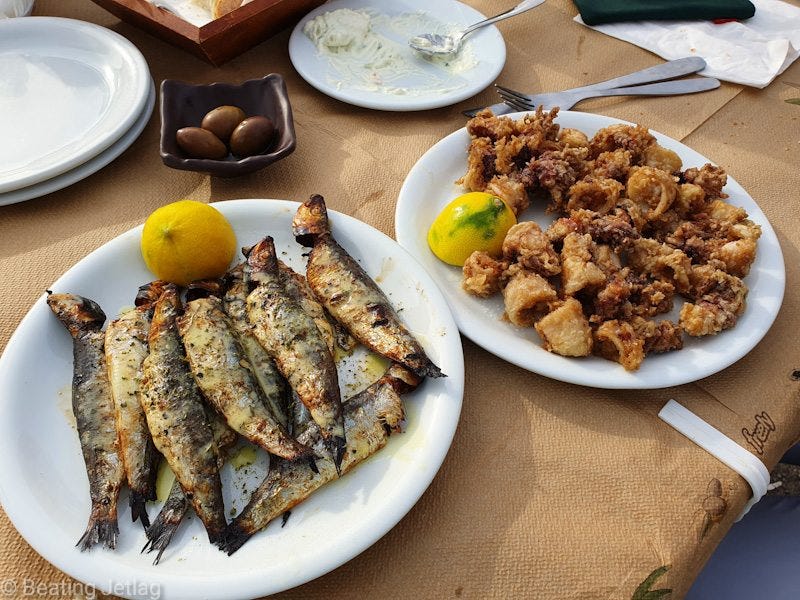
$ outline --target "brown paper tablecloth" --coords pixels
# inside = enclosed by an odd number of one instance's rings
[[[753,431],[757,415],[766,412],[777,427],[766,436],[760,456],[770,469],[800,434],[795,333],[800,329],[797,206],[800,107],[784,102],[800,93],[787,83],[800,82],[800,63],[795,64],[764,91],[725,84],[713,92],[677,98],[593,100],[579,109],[639,122],[684,142],[726,168],[760,204],[780,236],[787,268],[786,298],[775,326],[753,352],[725,371],[693,384],[657,391],[612,391],[584,388],[550,380],[509,365],[465,340],[466,384],[463,413],[450,453],[432,485],[412,511],[388,534],[360,556],[327,575],[282,595],[287,598],[428,597],[631,598],[637,587],[658,568],[669,567],[652,586],[682,597],[751,494],[743,479],[655,417],[668,398],[674,398],[748,448],[742,429]],[[319,94],[296,74],[287,58],[287,31],[217,69],[126,24],[85,0],[38,0],[35,14],[85,19],[111,28],[135,42],[148,60],[154,79],[177,78],[194,82],[239,81],[277,71],[287,79],[299,142],[295,154],[265,170],[240,179],[220,180],[165,168],[158,157],[158,111],[139,139],[116,161],[90,178],[44,198],[0,208],[0,285],[4,297],[0,320],[0,348],[4,345],[29,307],[62,272],[96,247],[142,221],[155,207],[185,197],[206,201],[256,197],[302,200],[314,191],[324,195],[333,209],[349,213],[392,236],[395,200],[407,171],[431,145],[466,122],[458,110],[495,101],[491,89],[457,106],[418,113],[382,113],[350,106]],[[500,24],[509,51],[500,81],[509,87],[546,91],[581,85],[662,62],[648,52],[574,24],[575,8],[566,0],[551,0],[529,15]],[[0,578],[55,583],[71,580],[40,558],[19,536],[4,514],[0,514]],[[728,510],[702,537],[697,520],[710,480],[720,480]],[[488,15],[513,3],[472,0],[467,2]]]

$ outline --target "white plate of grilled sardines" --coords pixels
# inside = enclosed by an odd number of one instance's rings
[[[443,296],[425,271],[393,240],[362,222],[327,210],[320,195],[303,204],[279,200],[236,200],[214,204],[232,224],[243,253],[221,280],[198,282],[184,289],[152,279],[139,254],[141,226],[121,235],[87,256],[50,287],[23,320],[0,359],[0,502],[19,532],[45,558],[66,573],[102,591],[128,597],[197,598],[257,597],[291,588],[336,568],[374,543],[401,519],[428,487],[448,451],[459,417],[463,392],[463,358],[459,334]]]

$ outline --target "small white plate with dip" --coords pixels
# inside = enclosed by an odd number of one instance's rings
[[[361,0],[333,0],[310,12],[296,26],[289,40],[289,55],[296,70],[309,84],[329,96],[357,106],[388,111],[416,111],[449,106],[473,96],[491,84],[503,68],[506,55],[505,42],[495,26],[484,27],[468,37],[459,53],[453,57],[427,58],[413,50],[407,44],[408,39],[423,32],[450,33],[486,18],[479,11],[454,0],[405,0],[382,4]]]

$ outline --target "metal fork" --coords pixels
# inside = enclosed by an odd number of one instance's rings
[[[702,77],[675,81],[669,81],[645,85],[606,89],[573,90],[564,92],[542,94],[530,96],[499,86],[495,86],[499,94],[507,105],[518,110],[534,110],[540,105],[547,109],[557,107],[566,110],[585,99],[598,97],[617,96],[657,96],[686,94],[707,91],[720,87],[720,80]]]
[[[685,57],[664,63],[625,75],[601,82],[596,83],[571,89],[564,92],[577,92],[586,90],[609,89],[668,80],[698,72],[706,67],[706,63],[701,57]],[[510,111],[508,106],[503,102],[489,107],[496,114],[502,114]],[[531,96],[505,88],[502,88],[530,102],[534,102],[535,96]],[[472,117],[483,108],[474,108],[462,112],[467,116]]]

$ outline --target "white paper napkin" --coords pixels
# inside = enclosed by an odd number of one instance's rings
[[[756,8],[755,16],[748,20],[718,24],[708,21],[649,21],[627,22],[589,26],[593,29],[644,48],[668,60],[691,56],[699,56],[705,59],[708,65],[700,74],[727,81],[762,88],[766,86],[800,56],[800,8],[779,0],[751,0]],[[585,25],[578,15],[574,20]]]
[[[34,4],[34,0],[0,0],[0,19],[7,18],[12,18],[30,15]]]

